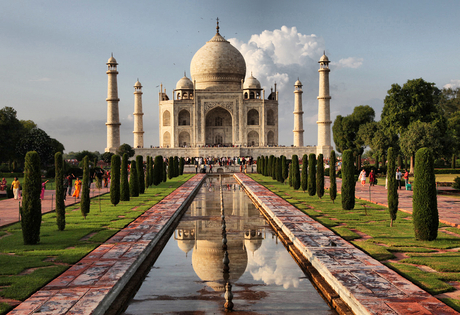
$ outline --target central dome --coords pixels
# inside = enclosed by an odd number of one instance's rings
[[[196,89],[225,90],[237,90],[241,89],[241,82],[244,78],[246,73],[246,66],[245,61],[241,53],[217,32],[216,35],[197,51],[192,59],[190,68],[192,80],[196,81]]]

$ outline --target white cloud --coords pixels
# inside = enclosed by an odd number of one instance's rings
[[[331,67],[336,69],[347,68],[351,68],[355,69],[360,67],[363,63],[363,58],[360,58],[350,57],[348,58],[341,59],[337,62],[331,62]]]
[[[450,80],[450,83],[447,84],[442,87],[447,89],[449,89],[447,88],[455,89],[459,87],[460,87],[460,80],[456,79],[458,80]]]

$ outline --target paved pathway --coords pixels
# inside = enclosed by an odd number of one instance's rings
[[[439,221],[446,224],[456,227],[460,227],[460,198],[457,198],[446,195],[438,195],[438,205]],[[356,184],[355,194],[357,198],[373,202],[381,205],[388,206],[387,197],[387,191],[384,186],[372,186],[370,189],[369,184],[362,186],[360,182]],[[400,211],[412,213],[412,199],[413,191],[407,191],[403,189],[398,190],[399,199],[399,203],[398,207]],[[337,190],[340,192],[342,182],[341,179],[337,179]],[[326,180],[326,185],[330,186],[328,177]]]
[[[284,200],[244,174],[238,173],[234,176],[246,189],[278,226],[285,233],[292,243],[322,276],[340,297],[352,310],[356,314],[458,314],[457,312],[384,265],[361,251]]]
[[[19,214],[19,204],[22,204],[22,199],[18,200],[12,198],[0,200],[0,227],[8,225],[20,221]],[[44,199],[41,201],[42,205],[42,213],[46,213],[54,211],[55,207],[55,190],[46,190]],[[109,192],[109,188],[103,188],[99,190],[92,188],[90,192],[90,197],[101,195]],[[80,202],[80,200],[70,196],[66,196],[65,204],[68,206]]]

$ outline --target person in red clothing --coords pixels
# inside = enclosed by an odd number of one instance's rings
[[[405,186],[407,186],[409,182],[408,179],[409,181],[409,173],[406,168],[404,175],[403,174],[403,178],[405,179]]]
[[[369,180],[370,186],[374,186],[375,184],[375,174],[373,170],[372,169],[369,175]]]

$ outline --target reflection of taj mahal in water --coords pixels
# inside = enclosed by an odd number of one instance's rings
[[[199,200],[194,201],[176,229],[174,236],[178,246],[187,255],[191,250],[193,268],[197,276],[215,291],[225,291],[225,285],[223,277],[223,268],[224,270],[222,243],[221,204],[216,196],[219,192],[219,179],[215,178],[206,184],[207,193],[199,196]],[[243,198],[237,193],[224,194],[224,198],[228,253],[230,271],[228,280],[233,283],[241,277],[247,268],[248,260],[248,255],[253,255],[260,247],[266,235],[265,220],[259,213],[259,211],[249,199]],[[230,184],[223,189],[234,190],[242,189],[238,184]],[[240,194],[245,194],[242,190]]]
[[[320,58],[318,109],[318,141],[317,146],[304,147],[303,136],[302,84],[298,79],[294,86],[294,121],[293,125],[294,147],[278,147],[278,114],[280,109],[278,105],[278,93],[275,85],[267,95],[259,82],[252,74],[246,78],[246,64],[243,55],[219,34],[219,24],[217,24],[217,33],[206,44],[195,53],[190,66],[191,80],[186,75],[177,82],[176,87],[168,97],[162,84],[159,95],[159,141],[161,148],[145,148],[143,134],[142,86],[138,80],[134,86],[134,147],[139,155],[188,156],[254,156],[274,154],[275,156],[297,154],[322,153],[327,157],[332,149],[331,144],[331,132],[329,82],[329,59],[324,55]],[[118,110],[117,63],[113,55],[107,63],[108,67],[108,81],[107,151],[114,152],[120,145],[120,126]]]

